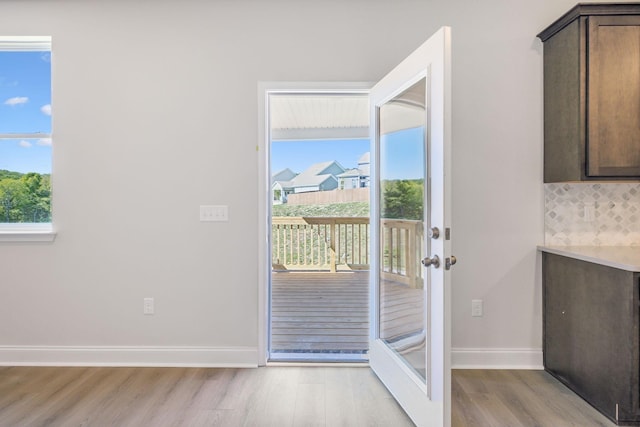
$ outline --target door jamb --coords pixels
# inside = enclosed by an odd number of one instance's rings
[[[375,83],[367,82],[258,82],[258,143],[256,147],[258,161],[258,243],[257,247],[258,267],[258,366],[266,366],[268,358],[269,312],[270,300],[269,296],[271,283],[270,264],[270,235],[268,231],[271,223],[270,170],[270,153],[269,94],[303,93],[314,94],[331,94],[344,93],[349,94],[368,93]]]

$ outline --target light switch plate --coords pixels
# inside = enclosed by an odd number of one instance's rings
[[[228,206],[224,205],[200,205],[200,221],[205,222],[228,221]]]
[[[483,300],[472,300],[472,317],[482,317],[483,315]]]
[[[155,311],[154,302],[154,298],[152,297],[147,297],[143,299],[143,314],[148,315],[153,315]]]

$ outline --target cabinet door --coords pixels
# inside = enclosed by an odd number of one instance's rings
[[[640,177],[640,16],[590,16],[588,26],[588,50],[587,131],[588,138],[587,145],[587,175],[591,177]]]
[[[544,354],[545,369],[562,381],[596,408],[612,419],[627,420],[640,420],[638,396],[638,360],[638,274],[552,254],[543,254]]]

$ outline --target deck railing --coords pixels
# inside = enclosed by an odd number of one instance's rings
[[[381,278],[403,283],[415,288],[423,288],[422,269],[420,263],[423,253],[423,225],[422,221],[391,219],[382,219],[380,241],[382,257]]]
[[[342,269],[360,270],[369,268],[370,260],[369,244],[370,240],[370,231],[369,218],[363,217],[272,217],[272,262],[274,270],[327,270],[333,272]],[[422,287],[422,270],[419,265],[422,251],[423,231],[421,221],[382,219],[380,241],[383,257],[381,271],[383,278],[408,284],[413,287]]]
[[[365,217],[273,217],[272,222],[272,262],[275,269],[295,269],[328,270],[334,272],[341,266],[351,269],[368,269],[369,261],[369,219]]]

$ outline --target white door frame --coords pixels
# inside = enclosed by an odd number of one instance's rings
[[[258,82],[258,144],[256,148],[258,155],[258,240],[258,350],[258,366],[266,366],[268,358],[269,309],[270,300],[271,257],[269,228],[271,224],[271,195],[270,146],[269,94],[368,94],[370,89],[375,84],[368,82]]]

